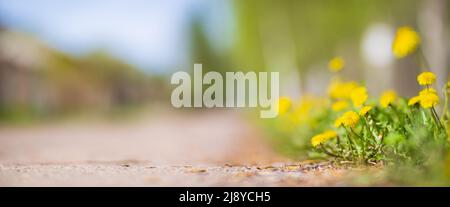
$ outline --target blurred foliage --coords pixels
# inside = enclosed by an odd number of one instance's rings
[[[269,0],[258,1],[254,0],[245,0],[243,1],[236,1],[239,23],[239,33],[237,46],[241,52],[238,56],[242,59],[249,59],[245,56],[254,56],[249,60],[254,60],[260,64],[264,62],[261,53],[264,41],[260,39],[261,33],[267,32],[275,41],[283,39],[285,37],[289,37],[294,44],[298,64],[298,68],[307,68],[306,65],[324,60],[324,56],[329,57],[333,55],[333,50],[339,46],[339,43],[346,42],[358,42],[359,38],[364,30],[370,23],[378,21],[387,21],[391,22],[395,20],[403,24],[410,24],[415,22],[410,22],[416,14],[417,1],[403,0],[398,1],[380,0],[370,0],[366,1],[354,0],[349,0],[337,1],[333,0],[317,1],[304,1],[286,0],[274,2]],[[267,31],[260,27],[268,27]]]
[[[190,39],[190,56],[191,66],[196,63],[201,63],[203,66],[203,72],[206,73],[210,71],[215,71],[223,74],[227,71],[231,71],[233,70],[230,66],[230,61],[229,54],[225,52],[219,51],[215,48],[213,46],[212,42],[208,38],[206,27],[204,23],[200,17],[195,16],[191,19],[190,26],[190,31],[189,35]],[[193,70],[192,66],[189,70]]]
[[[358,51],[360,37],[369,24],[376,22],[389,22],[394,25],[403,24],[415,25],[415,18],[419,1],[413,0],[398,0],[394,1],[384,0],[339,0],[309,1],[283,0],[279,1],[265,0],[239,0],[234,2],[237,21],[237,33],[235,37],[236,41],[233,53],[233,58],[235,65],[252,70],[272,70],[279,71],[289,69],[297,69],[300,73],[300,78],[305,78],[304,74],[315,64],[328,59],[337,53],[341,54],[343,50],[349,52],[356,58],[359,54],[351,51]],[[358,62],[357,58],[351,61]]]

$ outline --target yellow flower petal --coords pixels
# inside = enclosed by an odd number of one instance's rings
[[[397,93],[393,90],[387,90],[381,95],[380,100],[380,105],[384,108],[388,107],[390,105],[394,102],[397,97]]]
[[[419,103],[420,99],[420,97],[419,96],[415,96],[411,98],[410,98],[408,102],[408,106],[411,106],[417,104],[415,103]]]
[[[374,107],[370,106],[364,106],[364,107],[360,109],[359,114],[361,116],[365,116],[368,112],[369,111]]]
[[[342,70],[343,66],[344,68],[345,63],[343,59],[344,58],[338,57],[334,57],[336,58],[331,59],[328,65],[329,69],[334,72],[338,72],[338,71]]]
[[[333,111],[337,111],[335,112],[341,111],[349,107],[349,103],[347,101],[341,100],[342,101],[338,101],[332,104],[332,106],[331,106]]]
[[[333,80],[328,88],[328,93],[331,98],[338,99],[346,99],[350,98],[350,95],[353,90],[358,87],[358,84],[357,83],[352,81],[348,82],[343,82],[339,80]]]
[[[356,112],[352,111],[349,111],[345,113],[340,117],[336,119],[335,124],[336,127],[343,126],[348,127],[352,127],[356,126],[356,125],[359,121],[360,117],[359,116]]]
[[[420,85],[430,85],[434,83],[436,79],[436,75],[434,73],[430,72],[422,72],[421,74],[417,76],[417,80]]]
[[[353,89],[350,95],[352,101],[354,106],[356,107],[360,107],[367,99],[368,98],[367,89],[364,87],[359,87],[354,89]]]
[[[285,97],[280,97],[278,103],[279,110],[279,114],[285,114],[290,108],[292,104],[291,98],[283,96]]]
[[[421,107],[426,108],[430,108],[438,104],[439,102],[439,97],[434,89],[430,88],[431,89],[426,89],[422,90],[419,94],[420,99],[420,103]]]
[[[392,50],[393,48],[393,54],[398,58],[402,58],[414,52],[415,52],[421,41],[420,37],[416,31],[410,27],[406,26],[405,26],[398,29],[394,40]]]
[[[336,132],[332,130],[328,130],[311,138],[311,143],[313,147],[317,147],[319,145],[324,143],[328,140],[334,138],[338,136]]]

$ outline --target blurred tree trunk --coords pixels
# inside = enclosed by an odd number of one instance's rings
[[[448,79],[449,72],[448,67],[449,61],[448,63],[449,53],[448,46],[449,40],[448,36],[447,19],[447,0],[423,0],[422,2],[421,11],[419,11],[418,21],[420,29],[423,34],[423,49],[430,65],[430,70],[434,72],[438,75],[437,85],[438,89],[441,89]]]

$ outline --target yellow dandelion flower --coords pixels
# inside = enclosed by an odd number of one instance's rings
[[[393,90],[387,90],[381,95],[380,100],[380,105],[384,108],[388,107],[390,105],[394,102],[397,97],[397,93]]]
[[[334,57],[336,58],[331,59],[329,62],[328,66],[330,70],[334,72],[338,72],[343,69],[343,68],[345,64],[345,62],[343,58],[339,57]]]
[[[402,58],[414,52],[415,52],[421,41],[420,37],[416,31],[410,27],[406,26],[405,26],[398,29],[394,40],[392,50],[393,48],[393,54],[398,58]]]
[[[359,112],[360,117],[361,116],[365,116],[368,112],[369,111],[374,107],[371,106],[365,106],[361,108]]]
[[[288,97],[282,96],[284,97],[280,97],[278,103],[279,110],[279,114],[285,114],[290,108],[292,104],[292,102],[290,98]]]
[[[354,106],[356,107],[360,107],[367,99],[368,98],[367,89],[364,87],[358,87],[354,89],[353,89],[350,95],[352,101]]]
[[[334,82],[333,80],[328,88],[328,93],[331,98],[338,99],[345,99],[350,98],[350,95],[353,90],[358,87],[358,84],[357,83],[352,81],[348,82],[343,82],[339,80],[335,80]]]
[[[335,112],[341,111],[349,107],[349,103],[347,101],[343,100],[339,101],[338,101],[332,104],[332,106],[331,106],[333,111],[337,111]]]
[[[411,106],[416,104],[419,103],[420,99],[420,96],[415,96],[411,98],[410,98],[408,102],[408,106]]]
[[[315,147],[326,142],[328,140],[334,138],[338,136],[336,132],[332,130],[328,130],[311,138],[311,143],[313,147]]]
[[[336,128],[337,128],[343,125],[342,120],[342,119],[343,118],[339,117],[335,120],[334,125]]]
[[[424,89],[419,92],[419,96],[420,96],[427,93],[433,93],[437,94],[437,91],[433,88],[428,88]]]
[[[430,85],[434,83],[436,79],[436,75],[434,73],[430,72],[422,72],[421,74],[417,76],[417,80],[420,85]]]
[[[439,102],[439,97],[434,89],[430,88],[431,89],[426,89],[422,90],[419,94],[420,99],[420,103],[421,107],[426,108],[430,108],[438,104]]]
[[[337,119],[336,118],[335,125],[336,127],[343,126],[348,127],[352,127],[356,126],[356,125],[359,121],[360,117],[359,116],[356,112],[353,111],[349,111],[345,113],[342,116]]]
[[[316,97],[312,95],[308,94],[304,94],[306,95],[303,95],[298,104],[292,105],[292,114],[294,118],[296,124],[307,123],[311,121],[311,115],[315,110],[325,108],[329,106],[329,99],[325,97]]]

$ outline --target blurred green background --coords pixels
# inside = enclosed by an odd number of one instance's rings
[[[204,71],[279,71],[281,78],[281,94],[296,97],[309,93],[324,93],[330,75],[327,71],[327,61],[334,56],[342,56],[346,61],[345,76],[350,79],[363,80],[367,83],[370,93],[376,94],[387,88],[397,89],[402,95],[411,96],[418,90],[415,80],[417,64],[411,57],[397,62],[389,50],[397,26],[409,25],[417,29],[422,36],[423,48],[429,59],[432,71],[438,74],[439,88],[446,82],[449,72],[449,14],[450,4],[444,0],[338,0],[285,0],[279,1],[263,0],[209,1],[205,0],[133,1],[78,1],[69,3],[47,0],[33,2],[4,0],[0,5],[0,121],[24,120],[56,116],[84,111],[112,111],[116,109],[162,103],[170,107],[170,74],[180,70],[191,71],[194,63],[202,63]]]

